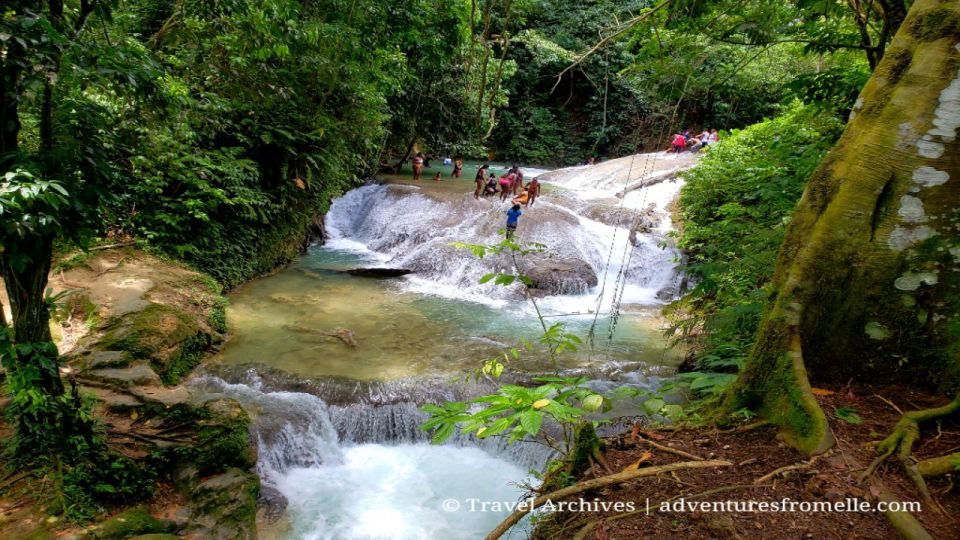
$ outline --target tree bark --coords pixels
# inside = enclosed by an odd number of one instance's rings
[[[7,292],[11,309],[15,343],[43,343],[52,341],[49,325],[50,315],[45,299],[48,276],[51,266],[53,243],[53,235],[33,236],[14,243],[19,245],[7,245],[4,254],[0,256],[0,268]],[[64,388],[59,373],[56,369],[48,370],[40,369],[38,384],[44,391],[54,396],[63,394]],[[7,253],[16,253],[17,257],[10,257]]]
[[[960,217],[960,154],[956,137],[960,115],[960,0],[917,0],[856,103],[844,135],[812,176],[784,238],[763,322],[744,371],[725,399],[727,409],[754,408],[779,427],[786,441],[807,454],[821,453],[834,443],[824,415],[810,391],[808,371],[817,381],[898,377],[902,380],[936,385],[945,390],[957,389],[960,378],[960,331],[956,330],[960,301],[960,235],[956,227]]]

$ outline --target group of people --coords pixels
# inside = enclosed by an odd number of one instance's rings
[[[414,180],[420,180],[424,169],[430,167],[429,162],[431,157],[421,152],[417,152],[411,160]],[[453,167],[451,174],[451,178],[458,178],[462,177],[463,161],[459,158],[454,160],[447,156],[443,161],[444,165]],[[438,171],[433,180],[438,182],[442,180],[442,175]]]
[[[535,178],[524,186],[523,179],[523,173],[516,164],[498,179],[491,171],[487,177],[489,165],[483,165],[478,169],[475,179],[476,188],[474,194],[475,199],[479,200],[481,196],[486,197],[495,196],[499,193],[500,200],[505,201],[509,196],[514,204],[526,207],[532,206],[539,195],[540,189],[539,181]]]
[[[674,133],[671,143],[671,151],[678,153],[688,150],[692,152],[697,152],[719,141],[718,133],[716,129],[709,130],[706,129],[698,135],[691,135],[689,129],[683,133]]]
[[[479,201],[481,197],[492,197],[499,196],[501,202],[505,201],[510,198],[512,205],[507,212],[506,235],[508,239],[512,237],[517,227],[522,210],[533,205],[540,194],[540,183],[535,177],[524,185],[523,178],[523,173],[516,164],[498,178],[495,173],[490,172],[490,165],[484,164],[478,168],[475,179],[475,185],[474,198]],[[412,159],[413,176],[414,180],[420,180],[424,169],[428,166],[428,157],[421,152],[417,152]],[[450,178],[462,178],[463,163],[462,159],[453,159],[444,157],[444,165],[453,167]],[[442,181],[442,174],[438,171],[433,179],[438,182]]]

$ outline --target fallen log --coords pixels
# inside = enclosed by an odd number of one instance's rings
[[[677,178],[677,176],[680,171],[675,170],[666,174],[654,176],[645,177],[627,186],[622,190],[616,194],[616,197],[622,199],[628,193],[635,190],[654,185],[667,181],[671,181]]]
[[[414,270],[398,268],[357,268],[344,271],[351,275],[363,277],[382,278],[388,278],[404,276],[413,272]]]

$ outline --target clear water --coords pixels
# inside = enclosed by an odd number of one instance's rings
[[[311,249],[310,253],[284,272],[245,284],[230,296],[227,319],[234,335],[222,352],[222,361],[237,363],[261,362],[307,377],[342,376],[363,380],[387,379],[460,372],[475,369],[486,358],[497,355],[507,347],[518,346],[521,339],[535,340],[543,330],[527,304],[517,302],[502,307],[405,290],[405,279],[370,279],[331,271],[371,265],[370,257],[358,253],[322,247]],[[598,326],[599,348],[591,354],[588,348],[565,359],[563,367],[603,365],[613,355],[619,362],[634,364],[637,370],[676,363],[676,352],[666,348],[654,311],[623,314],[614,341],[607,342],[607,319]],[[585,335],[594,317],[566,317],[572,331]],[[525,357],[521,366],[532,370],[551,369],[548,359],[534,355]],[[357,346],[351,347],[332,335],[339,328],[352,330]]]
[[[231,294],[227,315],[233,336],[220,355],[229,364],[263,363],[313,380],[334,377],[357,381],[382,381],[387,392],[400,382],[435,380],[474,370],[481,362],[527,340],[535,341],[543,331],[531,305],[513,291],[476,284],[492,263],[449,249],[450,240],[493,243],[504,211],[496,201],[472,199],[473,167],[467,166],[461,179],[433,183],[430,174],[417,186],[366,186],[336,201],[327,222],[332,239],[280,273],[248,283]],[[425,417],[416,409],[422,399],[405,397],[386,405],[373,401],[328,407],[323,395],[264,391],[255,381],[232,385],[217,379],[210,390],[238,398],[253,415],[260,448],[259,472],[265,483],[278,489],[289,501],[286,521],[271,534],[283,539],[471,539],[483,536],[510,513],[470,511],[468,500],[515,502],[521,497],[528,464],[543,464],[542,449],[480,447],[463,440],[431,447],[417,426]],[[665,207],[680,187],[666,184],[631,193],[622,203],[625,208],[643,209],[653,201],[665,217],[659,230],[633,239],[623,230],[581,216],[581,210],[621,188],[615,168],[587,170],[602,179],[588,182],[567,178],[544,188],[544,197],[524,215],[524,234],[588,263],[601,278],[601,284],[583,294],[550,296],[540,303],[549,321],[566,321],[568,330],[585,337],[596,319],[596,345],[565,356],[559,368],[615,369],[619,381],[641,384],[661,367],[674,365],[679,358],[662,337],[658,292],[676,281],[675,252],[659,245],[670,224]],[[339,271],[372,265],[416,268],[417,274],[392,280],[355,277]],[[528,352],[510,367],[538,373],[555,368],[544,356]],[[610,303],[620,286],[625,305],[611,336]],[[628,280],[618,285],[611,277],[627,269]],[[355,347],[337,337],[348,330]],[[450,512],[449,500],[457,501],[461,508]],[[446,399],[439,392],[426,400]]]

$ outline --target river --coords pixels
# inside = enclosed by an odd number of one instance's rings
[[[541,323],[519,283],[507,287],[478,283],[481,276],[494,270],[512,271],[513,261],[503,256],[478,257],[450,243],[495,244],[509,203],[472,197],[473,170],[468,167],[463,179],[414,183],[407,177],[387,177],[335,199],[325,221],[329,239],[284,271],[246,284],[231,295],[228,320],[233,335],[209,373],[192,381],[203,391],[236,397],[252,415],[260,452],[258,471],[265,485],[289,501],[284,519],[272,529],[277,537],[293,539],[366,539],[477,538],[496,525],[508,512],[470,512],[470,500],[515,501],[524,494],[530,468],[541,468],[551,455],[539,445],[457,438],[445,445],[429,446],[429,435],[418,428],[426,416],[417,409],[423,403],[471,397],[494,389],[490,381],[461,381],[483,361],[542,333]],[[587,376],[599,390],[621,385],[649,386],[671,371],[679,358],[663,339],[659,307],[677,295],[682,284],[678,251],[672,246],[670,207],[683,182],[664,181],[615,197],[629,185],[689,166],[691,162],[662,154],[646,154],[592,166],[553,171],[526,170],[526,178],[539,174],[545,184],[541,198],[521,216],[518,238],[546,246],[546,252],[529,254],[519,260],[524,272],[538,275],[537,301],[548,325],[560,321],[588,342],[554,366],[546,355],[528,351],[510,365],[510,380],[556,371]],[[412,269],[411,275],[390,279],[361,278],[342,271],[360,266]],[[450,499],[462,507],[452,512]]]

